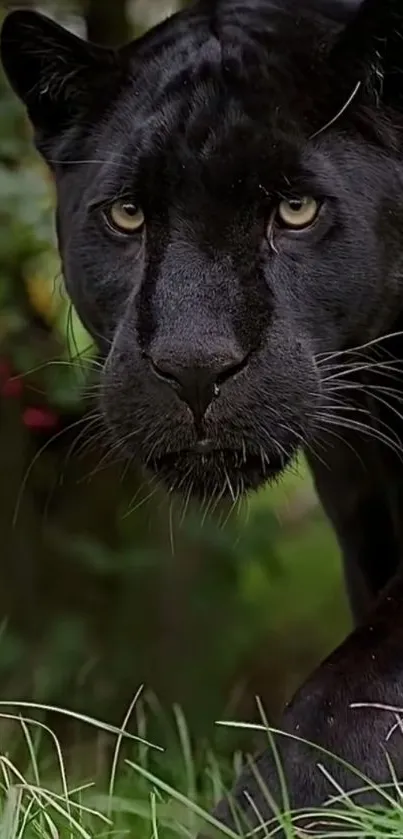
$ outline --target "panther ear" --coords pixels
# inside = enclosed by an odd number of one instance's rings
[[[370,95],[374,96],[385,105],[395,108],[403,108],[403,0],[363,0],[336,43],[330,55],[330,66],[340,81],[348,83],[351,90],[359,81]]]
[[[45,16],[32,11],[14,11],[7,16],[2,27],[0,42],[0,52],[4,70],[14,91],[26,106],[39,147],[43,141],[55,139],[65,129],[77,121],[98,102],[105,100],[111,87],[116,81],[120,68],[119,54],[114,51],[91,44],[73,35]]]

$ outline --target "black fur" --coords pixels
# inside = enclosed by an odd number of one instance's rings
[[[285,810],[299,812],[295,824],[301,827],[301,836],[309,836],[313,832],[302,833],[304,825],[322,836],[333,829],[338,836],[355,828],[330,813],[302,816],[304,808],[317,808],[331,798],[336,799],[335,806],[339,812],[344,810],[340,790],[346,791],[357,805],[385,807],[389,806],[382,794],[370,786],[375,783],[386,785],[383,792],[392,797],[397,794],[392,775],[403,780],[403,761],[402,734],[394,708],[401,710],[403,694],[403,668],[401,652],[403,643],[403,585],[400,581],[387,590],[368,624],[355,630],[353,634],[314,674],[298,692],[286,710],[281,725],[281,735],[273,735],[273,745],[255,759],[253,766],[243,771],[231,795],[231,804],[224,800],[218,805],[215,815],[229,826],[250,829],[267,820],[278,837],[278,821],[268,795],[281,813],[286,802]],[[279,770],[274,755],[275,748],[287,783],[288,803],[285,798]],[[315,748],[307,743],[319,744],[320,748]],[[263,839],[264,830],[256,834]]]
[[[361,4],[321,0],[203,0],[167,20],[136,42],[114,52],[84,43],[32,11],[9,14],[2,31],[2,59],[10,82],[27,107],[38,148],[55,174],[58,196],[58,234],[67,287],[81,317],[98,342],[105,358],[102,405],[109,430],[130,456],[137,456],[172,488],[202,496],[237,495],[277,475],[301,447],[306,451],[321,497],[343,549],[350,592],[356,615],[361,617],[397,569],[402,551],[401,388],[403,271],[402,43],[403,0],[366,0]],[[369,748],[364,714],[359,750],[343,709],[348,706],[356,660],[366,661],[362,634],[356,633],[338,655],[346,676],[332,682],[333,665],[324,665],[297,697],[283,722],[357,759],[363,769],[382,779],[386,771],[382,748]],[[304,752],[294,745],[284,748],[294,801],[299,805],[317,803],[325,797],[325,783],[308,784]],[[143,208],[146,228],[129,238],[112,231],[104,219],[106,209],[121,196]],[[283,226],[277,213],[280,201],[306,196],[314,197],[321,208],[314,225],[298,233]],[[385,659],[373,673],[375,695],[396,682],[399,666],[384,640]],[[335,740],[321,713],[329,693],[333,698],[343,736]],[[391,639],[400,613],[394,606],[388,626]],[[272,767],[262,759],[267,783],[274,784]]]

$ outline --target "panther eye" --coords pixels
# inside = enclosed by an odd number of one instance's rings
[[[113,203],[105,212],[105,216],[109,225],[118,231],[127,235],[137,232],[142,228],[145,222],[145,217],[141,208],[129,201],[120,200]]]
[[[305,196],[307,197],[295,198],[287,200],[282,200],[278,206],[277,215],[282,225],[288,228],[297,230],[305,228],[311,225],[315,220],[319,210],[319,203],[313,197]]]

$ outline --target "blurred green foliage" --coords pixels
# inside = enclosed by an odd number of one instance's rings
[[[349,616],[341,585],[338,551],[320,510],[312,500],[313,490],[302,463],[279,487],[261,492],[232,514],[224,507],[207,518],[193,505],[183,517],[182,503],[149,486],[143,474],[129,473],[108,454],[85,387],[94,384],[94,349],[63,294],[53,228],[53,190],[49,176],[32,149],[28,124],[4,80],[0,80],[0,525],[1,542],[0,567],[0,693],[3,698],[33,699],[54,704],[60,703],[111,721],[119,721],[141,682],[157,695],[168,716],[174,703],[182,704],[196,738],[212,737],[213,720],[223,716],[256,717],[255,694],[261,695],[273,719],[297,684],[346,632]],[[62,736],[70,743],[80,737],[75,727],[60,725]]]

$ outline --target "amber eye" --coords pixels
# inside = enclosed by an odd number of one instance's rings
[[[282,225],[290,229],[298,230],[308,227],[314,222],[319,211],[320,205],[314,198],[307,196],[308,197],[295,198],[287,200],[282,200],[278,206],[277,214],[278,218]]]
[[[120,200],[113,203],[105,212],[105,216],[109,224],[116,230],[127,235],[137,232],[142,228],[145,222],[145,217],[143,212],[140,207],[129,201]]]

